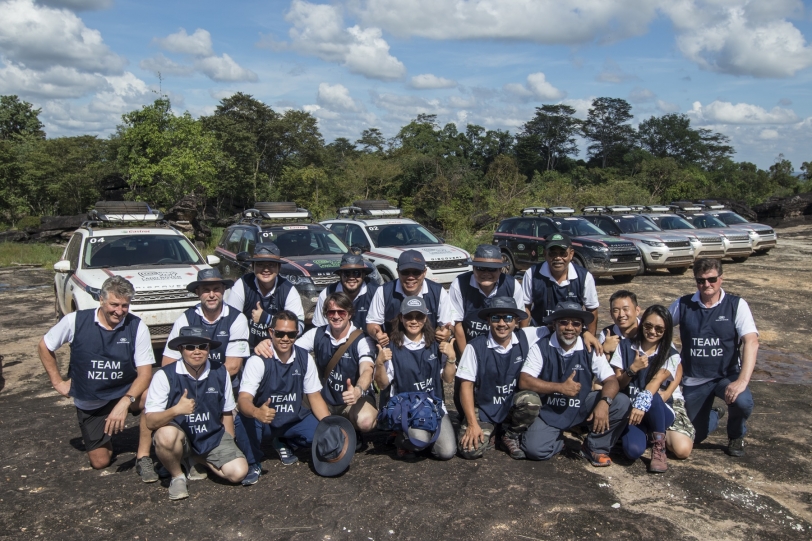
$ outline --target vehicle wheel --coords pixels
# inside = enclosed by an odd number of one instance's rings
[[[573,263],[578,265],[584,268],[587,268],[585,262],[579,254],[574,254],[572,261]]]
[[[295,202],[256,202],[254,206],[255,209],[261,212],[296,212],[297,207]]]
[[[613,278],[615,282],[620,283],[629,283],[633,280],[636,275],[630,274],[628,275],[613,275]]]
[[[502,252],[502,258],[503,262],[507,264],[507,266],[502,268],[502,272],[510,275],[514,277],[516,270],[515,265],[512,257],[506,252]]]
[[[750,256],[746,256],[744,257],[735,257],[731,258],[733,262],[738,263],[742,263],[746,261],[749,257]]]
[[[644,259],[641,258],[640,266],[636,274],[637,275],[645,275],[649,269],[648,268],[646,264]]]
[[[384,283],[390,282],[394,280],[392,276],[389,271],[383,268],[378,268],[379,272],[382,278]]]
[[[686,273],[689,267],[671,267],[669,268],[668,269],[669,273],[675,275],[682,275]]]

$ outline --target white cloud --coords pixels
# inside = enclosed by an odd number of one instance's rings
[[[392,94],[388,93],[380,94],[372,90],[370,93],[372,103],[377,107],[386,110],[397,119],[403,121],[408,121],[414,118],[419,114],[436,114],[441,115],[448,114],[449,110],[441,105],[439,100],[422,98],[417,96]]]
[[[510,83],[503,86],[504,90],[513,95],[526,100],[534,99],[544,101],[557,100],[562,98],[566,95],[547,81],[545,74],[541,72],[539,72],[528,75],[526,85],[515,83]]]
[[[675,113],[680,110],[680,106],[676,104],[662,100],[657,99],[656,102],[657,107],[660,112],[664,114]]]
[[[139,67],[144,70],[156,73],[160,72],[162,75],[191,76],[194,72],[194,67],[180,64],[168,58],[160,52],[154,56],[143,60],[139,63]]]
[[[41,98],[79,98],[108,87],[108,81],[101,75],[81,72],[73,68],[56,66],[40,71],[31,70],[6,62],[4,66],[0,68],[0,94],[16,94]]]
[[[210,33],[204,29],[198,28],[192,35],[188,35],[185,29],[181,28],[177,33],[168,35],[164,38],[155,38],[153,41],[165,50],[169,52],[193,55],[206,57],[214,54],[212,46],[212,42]]]
[[[340,84],[331,85],[327,83],[321,83],[318,89],[317,102],[321,106],[334,111],[341,111],[358,112],[364,108],[351,97],[347,88]]]
[[[302,54],[317,56],[325,61],[341,64],[351,72],[373,79],[388,80],[400,79],[405,75],[406,69],[403,63],[389,53],[389,44],[383,39],[381,30],[375,27],[363,28],[357,25],[348,28],[344,27],[343,16],[337,6],[312,4],[302,0],[293,0],[285,19],[294,26],[288,31],[291,39],[289,47]],[[281,44],[273,44],[277,49]]]
[[[742,103],[733,104],[729,102],[715,101],[704,107],[699,101],[693,103],[692,109],[688,114],[701,124],[717,123],[726,124],[790,124],[798,122],[798,116],[791,110],[779,107],[775,107],[769,111],[757,105]]]
[[[411,78],[410,87],[417,89],[435,89],[452,88],[458,85],[456,81],[431,74],[420,74]]]
[[[778,131],[773,129],[765,129],[760,132],[759,136],[761,139],[768,140],[778,139],[779,135]]]
[[[645,88],[636,87],[630,92],[629,96],[629,100],[633,103],[643,103],[651,101],[656,98],[656,94],[649,89]]]
[[[215,81],[246,81],[250,82],[257,81],[258,75],[249,69],[239,66],[229,55],[224,53],[222,56],[210,56],[198,59],[194,64],[195,69],[199,71]]]
[[[36,0],[36,3],[42,5],[57,8],[65,8],[74,11],[86,11],[107,9],[113,4],[113,0]]]
[[[7,60],[33,70],[45,70],[58,66],[73,68],[84,72],[108,74],[120,74],[126,62],[123,58],[112,52],[102,39],[100,32],[86,27],[82,20],[70,11],[35,5],[32,0],[9,0],[2,4],[2,24],[0,24],[0,52]]]

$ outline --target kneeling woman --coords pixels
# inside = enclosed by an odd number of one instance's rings
[[[646,450],[648,438],[652,443],[652,452],[648,470],[654,474],[667,471],[666,448],[666,430],[674,423],[675,415],[669,403],[673,401],[671,392],[676,385],[670,385],[675,378],[680,362],[680,355],[671,344],[673,327],[671,315],[663,305],[653,305],[644,312],[635,335],[626,340],[621,341],[610,362],[615,371],[622,392],[628,395],[632,404],[628,426],[621,438],[625,454],[632,460],[639,458]],[[662,399],[665,394],[667,402]]]
[[[456,359],[452,342],[437,343],[431,323],[427,321],[428,309],[422,297],[410,296],[402,300],[400,313],[392,323],[393,327],[389,345],[379,351],[376,361],[375,381],[382,390],[391,384],[391,396],[407,392],[424,392],[430,394],[441,403],[443,413],[438,436],[431,449],[434,456],[442,460],[451,459],[456,452],[456,441],[453,428],[442,401],[442,382],[453,383],[456,372]],[[408,438],[401,434],[397,437],[398,457],[406,458],[419,449],[411,443],[410,439],[427,442],[431,440],[433,434],[423,430],[409,429]]]

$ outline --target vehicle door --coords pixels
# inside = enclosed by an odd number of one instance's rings
[[[602,230],[608,235],[619,236],[623,234],[621,229],[618,224],[619,219],[612,218],[607,216],[599,216],[594,224]]]
[[[239,262],[237,261],[236,256],[239,251],[241,241],[245,229],[241,227],[234,227],[227,230],[221,241],[220,246],[215,250],[217,254],[221,259],[221,272],[224,278],[235,279],[242,275]]]
[[[536,262],[536,250],[538,242],[536,231],[536,219],[529,217],[516,220],[513,225],[510,246],[515,258],[515,262],[519,268],[526,268]]]
[[[348,246],[351,246],[347,241],[347,236],[346,238],[347,230],[347,224],[343,223],[333,223],[331,224],[325,224],[325,227],[328,229],[343,242]]]
[[[57,297],[59,303],[63,314],[67,314],[71,309],[72,294],[74,286],[70,279],[78,269],[80,258],[82,239],[81,233],[75,233],[67,245],[65,253],[65,257],[70,263],[70,271],[65,273],[57,273],[56,281]]]
[[[537,222],[537,240],[536,247],[535,262],[540,262],[545,260],[544,249],[544,243],[547,237],[556,231],[555,227],[549,222],[543,219],[539,219]]]
[[[242,235],[239,241],[239,248],[237,253],[246,252],[253,255],[257,242],[259,242],[262,235],[257,227],[245,227],[243,230]],[[249,263],[237,262],[238,264],[236,268],[239,273],[238,277],[250,271],[251,264]]]
[[[346,239],[345,243],[348,247],[352,247],[353,245],[361,247],[362,251],[367,251],[371,250],[371,244],[370,240],[367,236],[362,227],[356,224],[347,224]]]

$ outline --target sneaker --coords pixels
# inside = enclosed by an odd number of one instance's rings
[[[612,461],[608,454],[594,452],[589,449],[586,442],[581,445],[580,455],[591,463],[595,467],[606,467],[612,465]]]
[[[711,409],[717,413],[718,419],[720,421],[725,417],[727,410],[728,409],[722,406],[715,406],[711,408]]]
[[[730,439],[726,452],[729,456],[737,457],[741,457],[745,455],[744,444],[744,438],[736,438],[734,439]]]
[[[298,458],[294,455],[290,448],[289,448],[277,438],[274,438],[272,443],[275,450],[279,456],[282,463],[285,466],[294,464],[298,462]]]
[[[146,456],[136,460],[136,472],[144,483],[152,483],[158,481],[159,477],[155,470],[154,464],[152,460],[149,456]]]
[[[188,458],[183,461],[182,467],[186,472],[188,481],[204,480],[208,476],[206,467],[193,461]]]
[[[649,473],[663,473],[667,471],[666,442],[664,433],[656,433],[652,433],[652,447],[651,458],[648,469]]]
[[[511,436],[506,433],[501,436],[501,442],[510,457],[517,460],[526,459],[526,453],[521,449],[519,435]]]
[[[189,495],[187,489],[185,476],[180,476],[172,479],[170,483],[169,490],[169,500],[178,500],[188,498]]]
[[[261,464],[250,464],[247,475],[245,477],[240,483],[244,486],[249,486],[257,483],[261,475]]]

